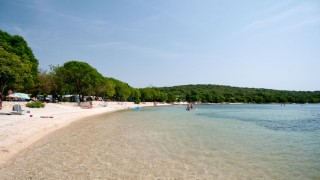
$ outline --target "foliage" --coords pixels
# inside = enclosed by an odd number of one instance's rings
[[[131,90],[132,88],[126,83],[122,82],[118,80],[113,79],[113,80],[115,84],[115,100],[122,101],[127,101],[131,94]]]
[[[176,101],[177,98],[176,97],[173,93],[169,92],[168,94],[167,92],[167,103],[171,103]]]
[[[62,95],[71,94],[78,94],[82,102],[85,96],[99,96],[108,99],[120,101],[131,101],[138,103],[147,101],[152,102],[156,101],[161,102],[176,102],[185,101],[192,102],[215,103],[227,102],[228,103],[235,103],[239,102],[244,103],[320,103],[320,91],[311,92],[309,91],[285,91],[266,89],[245,88],[216,85],[187,85],[168,87],[158,87],[160,88],[151,87],[139,89],[132,88],[126,83],[116,79],[104,77],[94,68],[85,62],[71,61],[64,63],[63,66],[50,66],[50,72],[44,70],[38,69],[38,60],[35,58],[31,49],[23,38],[19,36],[12,36],[7,33],[0,30],[0,89],[2,96],[5,90],[11,89],[15,91],[22,91],[31,93],[35,96],[40,94],[45,95],[51,94],[55,98],[62,100]]]
[[[20,36],[16,35],[12,36],[5,32],[0,30],[0,85],[1,93],[4,93],[6,89],[11,89],[19,91],[31,92],[35,82],[37,76],[38,66],[38,60],[34,56],[32,51],[25,40]]]
[[[311,92],[309,91],[288,91],[267,89],[247,88],[233,87],[229,86],[215,85],[183,85],[181,86],[166,87],[156,88],[162,92],[167,93],[170,98],[170,102],[174,99],[180,99],[184,101],[195,102],[215,103],[228,102],[233,103],[237,102],[246,103],[310,103],[320,103],[320,91]]]
[[[103,90],[104,94],[103,97],[109,98],[109,99],[113,97],[116,93],[115,89],[116,85],[115,84],[111,78],[104,78],[104,82],[103,85],[104,89]]]
[[[140,104],[140,99],[135,99],[133,102],[136,104]]]
[[[32,108],[44,108],[45,106],[45,104],[38,101],[33,101],[35,102],[27,103],[26,105],[27,107]]]
[[[7,52],[4,48],[0,46],[0,83],[1,91],[2,95],[4,91],[6,87],[12,88],[17,87],[15,88],[19,89],[18,86],[23,84],[24,80],[28,80],[31,76],[30,71],[31,73],[31,69],[29,64],[24,62],[21,58],[13,53]]]
[[[137,89],[132,88],[131,91],[131,95],[130,99],[136,104],[140,104],[140,102],[141,94],[139,90]]]
[[[50,91],[54,98],[58,98],[59,101],[62,101],[62,95],[69,94],[70,94],[69,87],[69,85],[64,83],[64,75],[62,69],[59,65],[57,66],[55,66],[51,65],[50,68],[51,71],[47,74],[48,78],[46,79],[49,81],[50,87]]]
[[[38,72],[35,87],[33,89],[33,94],[32,94],[35,98],[38,95],[46,95],[51,94],[51,83],[50,77],[45,70],[39,69]]]
[[[64,66],[58,67],[57,71],[61,73],[61,77],[60,78],[61,82],[67,84],[70,92],[73,93],[78,94],[80,98],[81,96],[81,101],[83,101],[86,94],[94,94],[94,89],[99,86],[97,85],[103,81],[103,77],[95,68],[91,67],[88,63],[84,62],[74,61],[69,61],[65,63],[64,62]]]
[[[140,89],[141,95],[141,100],[144,102],[148,102],[146,101],[152,102],[154,99],[155,93],[156,95],[156,90],[152,88],[142,88],[144,89]]]

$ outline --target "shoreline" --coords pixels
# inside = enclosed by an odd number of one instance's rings
[[[26,107],[24,102],[9,102],[3,101],[3,107],[0,111],[0,166],[4,164],[17,155],[23,150],[27,148],[35,142],[47,135],[61,128],[66,127],[72,123],[92,116],[124,110],[128,110],[138,106],[141,107],[153,107],[155,103],[151,102],[136,104],[132,102],[105,102],[93,101],[93,107],[89,109],[83,109],[76,105],[78,103],[46,103],[45,108],[30,108]],[[12,106],[15,104],[20,104],[24,113],[20,115],[12,113]],[[171,104],[165,104],[158,103],[157,106],[169,105]]]

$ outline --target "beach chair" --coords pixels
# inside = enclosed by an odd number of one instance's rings
[[[12,109],[12,111],[17,111],[15,113],[22,115],[23,110],[22,109],[21,105],[19,104],[15,104]]]

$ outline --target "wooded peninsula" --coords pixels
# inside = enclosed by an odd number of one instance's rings
[[[111,77],[105,77],[93,67],[87,63],[74,60],[69,61],[61,65],[51,65],[49,72],[38,67],[39,63],[32,51],[23,37],[16,35],[11,35],[4,31],[0,30],[0,91],[1,99],[5,99],[8,91],[29,93],[33,97],[40,95],[51,95],[59,101],[69,101],[71,100],[63,97],[63,95],[71,94],[78,95],[83,102],[87,96],[101,97],[106,100],[119,101],[132,101],[136,103],[145,102],[169,102],[167,103],[186,101],[190,102],[213,103],[320,103],[320,91],[293,91],[236,87],[217,85],[185,85],[169,87],[159,87],[133,88],[127,83]]]

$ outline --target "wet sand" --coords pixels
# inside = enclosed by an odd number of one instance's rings
[[[140,112],[128,111],[97,115],[73,123],[69,126],[56,131],[48,135],[35,143],[10,161],[4,165],[0,166],[0,179],[227,179],[236,179],[242,177],[236,173],[243,171],[233,168],[221,160],[221,155],[213,153],[200,145],[198,141],[195,141],[197,132],[188,131],[188,128],[184,126],[184,122],[174,125],[170,121],[162,120],[163,114],[155,114],[144,110]],[[198,122],[188,121],[193,124]],[[185,111],[183,106],[181,110]]]
[[[166,179],[175,177],[179,179],[208,178],[213,178],[214,171],[206,172],[205,164],[198,164],[195,156],[189,156],[189,151],[179,155],[173,144],[178,141],[167,133],[159,134],[152,131],[156,129],[160,130],[168,127],[153,122],[144,121],[145,124],[135,123],[136,119],[130,119],[131,115],[118,116],[118,113],[127,113],[125,112],[116,112],[110,114],[91,117],[78,121],[67,127],[50,134],[40,140],[25,150],[5,165],[0,167],[0,179],[103,179]]]
[[[83,109],[79,107],[74,103],[50,103],[46,104],[45,108],[29,108],[25,107],[25,103],[19,103],[24,111],[23,115],[19,115],[12,113],[12,106],[18,102],[3,102],[3,108],[0,112],[0,165],[5,163],[35,142],[46,135],[59,129],[67,126],[71,123],[83,118],[115,111],[129,109],[138,106],[137,104],[126,102],[110,102],[106,103],[100,102],[93,102],[93,108],[89,109]],[[143,103],[139,105],[141,107],[154,106],[154,103]],[[28,114],[27,111],[31,111]],[[44,117],[50,117],[48,118],[42,118]]]

